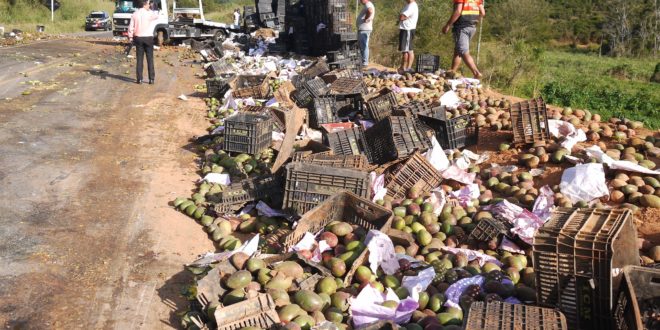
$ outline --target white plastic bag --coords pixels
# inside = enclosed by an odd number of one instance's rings
[[[575,166],[564,171],[561,179],[560,188],[562,194],[571,200],[572,204],[581,201],[590,201],[609,194],[608,188],[605,179],[605,175],[603,165],[598,163],[589,163]]]

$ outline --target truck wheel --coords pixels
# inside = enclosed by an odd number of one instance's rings
[[[222,42],[226,39],[226,35],[224,31],[220,30],[219,30],[215,32],[213,39],[216,42]]]
[[[157,36],[156,40],[157,42],[157,46],[162,47],[164,43],[164,32],[162,30],[158,30],[160,31],[157,31]]]

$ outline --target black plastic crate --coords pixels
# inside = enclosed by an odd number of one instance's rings
[[[441,106],[433,106],[428,104],[421,101],[412,101],[402,105],[396,106],[392,111],[392,115],[397,116],[402,116],[415,117],[421,115],[427,115],[437,111],[440,117],[445,112],[441,112]]]
[[[390,116],[392,113],[393,108],[397,106],[397,102],[396,97],[393,91],[388,90],[384,89],[379,92],[379,95],[372,98],[366,102],[366,112],[367,116],[376,122],[380,121]]]
[[[235,79],[236,75],[232,73],[225,73],[227,74],[222,74],[213,78],[207,79],[206,80],[207,93],[208,97],[212,97],[221,100],[224,96],[226,92],[230,89],[230,84],[233,79]]]
[[[356,70],[350,69],[338,69],[329,72],[322,76],[322,78],[326,83],[330,84],[340,78],[345,77],[356,79],[362,79],[363,77],[362,72]]]
[[[215,78],[216,76],[220,76],[223,74],[231,73],[232,75],[235,71],[235,70],[232,65],[222,61],[215,61],[217,62],[213,62],[205,68],[205,72],[207,73],[207,77],[210,78]]]
[[[331,123],[338,121],[337,112],[337,106],[335,98],[330,96],[323,96],[325,97],[314,98],[313,105],[309,110],[309,117],[310,127],[315,128],[320,128],[320,124]]]
[[[330,71],[327,64],[324,60],[317,60],[310,65],[301,72],[302,77],[304,77],[306,81],[307,80],[312,79],[316,77],[318,77]]]
[[[508,236],[512,225],[506,221],[500,219],[492,218],[486,218],[479,221],[475,227],[470,233],[469,238],[474,240],[483,242],[487,242],[493,239],[499,239],[501,235]]]
[[[444,150],[451,150],[478,144],[478,127],[473,117],[469,114],[449,119],[445,119],[446,115],[445,111],[439,108],[429,114],[418,116],[419,120],[434,130],[439,143]]]
[[[616,329],[625,330],[635,330],[656,329],[660,328],[660,321],[652,317],[653,312],[657,312],[657,308],[660,307],[660,269],[653,269],[644,267],[632,266],[627,266],[623,268],[623,278],[617,302],[616,307],[613,311]]]
[[[570,329],[592,329],[605,330],[614,328],[613,312],[623,275],[620,270],[626,265],[639,265],[640,259],[637,244],[637,233],[632,212],[627,209],[614,209],[610,210],[583,208],[559,208],[553,212],[552,217],[535,234],[533,242],[533,264],[536,281],[537,302],[542,307],[559,308],[566,317]]]
[[[363,96],[360,92],[356,94],[349,94],[335,95],[333,96],[335,100],[337,108],[337,116],[341,118],[348,116],[353,113],[362,111],[363,105],[364,103]]]
[[[440,56],[429,54],[421,54],[417,55],[416,62],[416,72],[421,73],[433,73],[439,70],[440,62]]]
[[[284,198],[284,208],[302,215],[333,195],[340,192],[348,191],[364,198],[368,198],[370,191],[370,181],[368,172],[349,169],[340,169],[331,167],[300,163],[292,163],[286,166],[286,178]]]
[[[368,91],[363,79],[359,78],[340,77],[331,84],[329,88],[329,93],[333,95],[364,94]]]
[[[406,157],[417,151],[424,152],[430,147],[430,142],[429,138],[421,128],[418,121],[415,118],[391,116],[386,118],[375,124],[364,132],[365,140],[367,142],[372,162],[379,164],[384,164],[390,161]]]
[[[329,63],[330,62],[334,62],[343,60],[348,59],[360,59],[361,55],[359,49],[350,49],[348,50],[344,50],[330,51],[326,53],[326,57]]]
[[[254,155],[269,147],[272,141],[272,120],[270,116],[240,112],[235,115],[230,117],[225,120],[224,140],[222,149],[228,152],[237,152],[250,154]]]
[[[361,59],[347,59],[338,61],[328,63],[330,70],[341,69],[346,69],[361,70],[362,66]]]
[[[294,100],[299,106],[304,107],[308,107],[313,105],[313,99],[326,95],[328,91],[328,88],[324,81],[319,77],[314,77],[316,78],[308,80],[301,83],[300,78],[293,83],[296,88],[296,92],[292,96]]]
[[[280,176],[266,175],[258,177],[247,179],[239,182],[233,183],[224,188],[222,192],[218,194],[219,200],[215,203],[214,210],[220,214],[238,210],[247,203],[255,201],[263,200],[273,207],[277,207],[282,204],[283,194],[283,181]]]
[[[367,156],[371,162],[370,153],[365,139],[364,130],[360,127],[352,127],[354,128],[324,134],[324,143],[331,148],[335,155],[358,155],[362,154]]]

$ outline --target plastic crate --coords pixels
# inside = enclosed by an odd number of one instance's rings
[[[329,63],[328,64],[330,70],[342,69],[346,69],[361,70],[362,66],[361,59],[346,59],[342,60]]]
[[[291,163],[286,166],[286,179],[284,197],[284,208],[301,216],[334,194],[339,192],[348,191],[365,198],[369,197],[370,191],[370,178],[367,172],[349,169],[341,169],[311,164],[299,163]]]
[[[328,96],[323,97],[315,98],[313,102],[314,106],[310,108],[309,113],[309,119],[310,127],[319,129],[321,124],[331,123],[338,122],[337,113],[337,106],[335,98]]]
[[[333,221],[342,221],[363,227],[367,230],[375,229],[385,232],[389,230],[392,219],[392,212],[368,200],[350,192],[340,192],[328,198],[323,202],[308,212],[299,220],[297,225],[293,232],[284,238],[283,244],[285,251],[299,242],[307,232],[316,233],[320,231],[329,223]],[[350,269],[345,276],[344,283],[348,286],[351,282],[352,276],[359,265],[362,265],[366,257],[367,249],[365,249],[361,255],[356,259]]]
[[[216,213],[221,214],[236,211],[242,207],[247,203],[259,200],[267,199],[271,206],[275,206],[281,204],[282,200],[282,181],[280,177],[268,175],[255,178],[243,180],[243,181],[231,184],[224,188],[222,192],[218,194],[219,200],[214,207]]]
[[[508,235],[510,230],[513,226],[509,223],[495,218],[486,218],[479,221],[470,233],[469,238],[470,239],[483,242],[487,242],[502,235]]]
[[[408,190],[414,187],[422,194],[428,193],[433,189],[439,186],[442,179],[441,174],[429,163],[427,159],[418,152],[415,152],[407,159],[392,167],[385,177],[385,186],[388,190],[387,195],[395,199],[404,199]]]
[[[400,116],[415,117],[419,115],[426,115],[435,112],[439,114],[443,113],[440,106],[432,106],[423,102],[419,101],[413,101],[397,106],[392,110],[392,115],[396,116]]]
[[[353,41],[357,41],[357,32],[351,31],[347,31],[349,32],[344,32],[336,33],[334,34],[337,39],[341,42]]]
[[[437,139],[439,143],[444,150],[451,150],[478,144],[478,127],[473,117],[469,114],[464,115],[449,119],[446,119],[446,113],[443,109],[438,109],[429,114],[418,115],[419,120],[434,130]]]
[[[361,170],[369,168],[368,159],[363,155],[342,155],[320,154],[315,154],[304,157],[297,156],[299,157],[293,161],[304,163],[337,168],[347,168]]]
[[[380,121],[390,116],[392,113],[393,108],[397,106],[397,101],[394,92],[386,89],[380,91],[379,95],[372,98],[366,102],[366,108],[367,114],[370,118],[376,122]]]
[[[207,93],[208,97],[212,97],[221,100],[224,96],[226,92],[230,89],[230,85],[233,79],[235,79],[236,75],[231,73],[225,73],[206,80]]]
[[[272,120],[269,116],[240,112],[225,120],[224,140],[222,150],[229,152],[239,152],[254,155],[267,148],[271,145],[272,139]]]
[[[412,154],[417,150],[422,152],[426,150],[430,147],[430,140],[421,129],[416,119],[405,117],[388,117],[375,124],[364,132],[365,139],[368,145],[368,149],[373,163],[384,164],[390,161],[403,158]]]
[[[416,62],[416,67],[415,71],[419,73],[433,73],[439,70],[440,62],[440,56],[428,54],[421,54],[417,55]]]
[[[660,269],[652,269],[644,267],[630,266],[623,267],[623,278],[615,310],[613,311],[616,329],[625,330],[647,330],[660,328],[660,321],[655,321],[651,319],[649,314],[653,312],[657,313],[660,308]]]
[[[274,107],[256,106],[246,106],[241,108],[241,112],[252,113],[259,114],[264,116],[268,116],[272,119],[273,123],[273,128],[281,132],[283,132],[285,128],[285,124],[286,110]]]
[[[536,281],[537,301],[541,307],[557,307],[566,315],[570,329],[595,329],[604,330],[613,328],[613,320],[612,313],[622,277],[620,270],[627,265],[639,265],[639,252],[637,246],[637,235],[632,212],[626,209],[603,210],[599,209],[570,209],[562,208],[555,211],[550,219],[535,234],[533,244],[533,262]]]
[[[567,323],[565,316],[560,312],[552,309],[518,304],[513,304],[496,301],[488,303],[478,301],[471,304],[467,317],[464,323],[463,330],[568,330]]]
[[[362,79],[361,78],[357,78],[340,77],[331,84],[329,89],[329,93],[333,95],[359,94],[367,93],[367,88]]]
[[[337,114],[339,118],[345,117],[354,112],[361,112],[363,107],[363,98],[362,94],[345,94],[341,95],[334,95],[335,102],[337,109]]]
[[[218,330],[236,330],[247,327],[254,327],[263,329],[267,329],[274,325],[279,324],[280,320],[275,308],[275,304],[272,298],[269,294],[259,294],[256,297],[224,307],[220,307],[215,310],[214,315]]]
[[[550,139],[547,112],[546,106],[542,98],[511,104],[510,117],[513,133],[513,144],[518,145],[529,144],[544,145],[545,141]]]
[[[308,107],[312,105],[315,98],[317,98],[326,95],[328,91],[328,87],[322,79],[318,77],[302,82],[299,80],[293,83],[296,85],[296,92],[292,96],[294,100],[299,106],[304,107]]]
[[[306,80],[313,79],[313,78],[321,76],[326,73],[330,71],[326,62],[322,60],[318,60],[314,62],[309,66],[302,71],[301,74],[305,79]]]
[[[232,86],[233,92],[233,96],[237,98],[247,98],[252,97],[258,99],[263,99],[267,98],[270,92],[270,88],[267,75],[239,75],[234,81],[234,85]]]
[[[366,155],[372,163],[371,154],[365,139],[364,130],[360,127],[353,127],[353,128],[341,130],[336,132],[324,134],[325,143],[331,148],[334,154],[341,155]]]
[[[331,84],[340,78],[344,77],[356,79],[362,79],[362,72],[351,69],[339,69],[328,72],[321,77],[327,84]]]
[[[227,63],[220,61],[215,61],[217,62],[213,62],[205,68],[205,72],[207,73],[207,77],[209,78],[213,78],[219,76],[223,74],[234,74],[235,68],[234,70],[233,66]]]
[[[330,62],[334,62],[348,59],[352,60],[361,59],[360,53],[359,49],[350,49],[348,50],[344,50],[330,51],[326,53],[326,57],[329,63]]]

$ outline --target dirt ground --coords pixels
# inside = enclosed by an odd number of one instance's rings
[[[192,95],[193,85],[199,83],[189,62],[179,62],[176,50],[164,49],[157,52],[155,86],[133,84],[134,65],[120,53],[121,47],[108,40],[50,40],[0,50],[0,187],[0,227],[0,262],[0,324],[9,329],[161,329],[179,327],[176,312],[186,303],[179,295],[182,283],[188,280],[182,266],[200,253],[214,249],[210,241],[196,223],[167,205],[175,197],[188,195],[197,177],[194,152],[189,147],[189,139],[196,134],[203,134],[205,107],[203,100]],[[187,102],[176,98],[181,94],[190,95]]]

